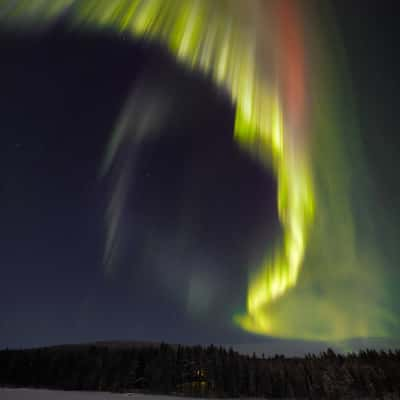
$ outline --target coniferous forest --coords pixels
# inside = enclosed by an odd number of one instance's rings
[[[307,398],[312,399],[369,398],[400,399],[400,351],[379,352],[371,350],[346,355],[336,354],[330,349],[318,355],[309,355],[303,358],[287,358],[280,356],[269,358],[241,355],[233,350],[220,347],[183,346],[166,344],[118,345],[95,344],[63,346],[22,350],[0,350],[0,386],[45,388],[71,390],[89,390],[123,392],[137,392],[207,397]]]

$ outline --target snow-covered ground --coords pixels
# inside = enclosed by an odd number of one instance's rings
[[[40,389],[16,389],[0,388],[0,400],[130,400],[199,400],[199,398],[194,399],[187,397],[166,396],[158,395],[151,395],[132,393],[120,394],[101,392],[89,392],[67,391],[60,391]],[[398,399],[395,397],[385,397],[385,400],[393,400]],[[361,400],[371,400],[367,398],[358,399]],[[253,398],[247,400],[258,400]],[[281,399],[284,400],[292,400],[290,399]],[[237,399],[229,399],[232,400],[239,400]]]
[[[182,397],[146,395],[133,393],[121,394],[98,392],[57,391],[37,389],[18,389],[0,388],[0,400],[126,400],[130,399],[135,400],[182,400]],[[188,398],[184,399],[188,400]]]

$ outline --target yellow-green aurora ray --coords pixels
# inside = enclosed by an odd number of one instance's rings
[[[313,339],[337,339],[352,336],[385,335],[386,331],[382,328],[380,308],[364,317],[356,316],[353,326],[345,305],[339,300],[339,307],[335,306],[337,290],[326,291],[329,300],[318,303],[321,297],[308,293],[304,295],[305,285],[297,285],[310,241],[321,244],[326,235],[323,228],[332,227],[333,234],[344,232],[347,239],[354,237],[333,220],[340,212],[350,219],[342,224],[351,227],[351,212],[340,172],[329,170],[325,162],[315,178],[316,169],[322,161],[320,156],[315,162],[315,143],[321,144],[321,149],[338,153],[338,147],[324,146],[324,139],[314,141],[306,131],[327,130],[323,138],[335,136],[334,127],[329,125],[328,103],[312,98],[320,115],[311,123],[299,123],[288,100],[283,81],[287,78],[282,70],[282,52],[296,49],[282,49],[280,21],[276,12],[279,1],[273,0],[84,0],[0,0],[0,15],[3,25],[11,27],[25,26],[42,27],[63,15],[73,26],[97,29],[103,27],[124,35],[128,34],[161,43],[183,64],[210,76],[220,87],[226,90],[236,108],[234,137],[240,146],[258,159],[276,175],[278,187],[278,211],[283,233],[281,244],[265,257],[265,261],[250,276],[248,290],[246,315],[235,315],[235,321],[246,330],[260,334]],[[322,264],[327,260],[321,251],[310,251],[310,264]],[[342,190],[340,206],[332,203],[332,190]],[[356,263],[355,256],[347,257],[347,253],[337,258],[352,270],[350,259]],[[344,168],[344,161],[328,155],[327,160],[342,162],[341,166],[329,165],[334,168]],[[322,283],[321,272],[315,272],[317,278],[309,281]],[[333,288],[332,271],[327,271],[327,278]],[[329,172],[335,181],[333,189],[328,182]],[[324,318],[332,319],[334,314],[335,322],[325,323]],[[339,267],[341,279],[346,274]],[[347,276],[353,280],[355,270]],[[298,322],[301,311],[304,322]],[[291,0],[282,0],[290,7]],[[324,265],[319,265],[319,271],[324,271]],[[334,222],[330,225],[327,221],[330,217]],[[346,239],[338,237],[338,243]],[[313,268],[305,276],[309,278]],[[343,296],[347,301],[353,297]],[[322,121],[325,111],[326,121]]]

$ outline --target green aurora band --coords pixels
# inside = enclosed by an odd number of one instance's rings
[[[275,173],[278,186],[278,212],[282,227],[282,238],[272,251],[268,251],[263,262],[251,271],[249,277],[246,311],[234,316],[234,321],[245,330],[259,334],[288,338],[335,341],[355,337],[385,337],[397,335],[399,322],[391,310],[387,282],[379,269],[382,259],[376,248],[370,206],[366,205],[372,188],[363,182],[368,175],[363,162],[352,105],[341,52],[334,26],[328,27],[330,22],[328,2],[307,1],[307,6],[296,0],[21,0],[0,0],[0,16],[3,26],[13,29],[45,27],[62,16],[76,29],[107,29],[119,34],[130,35],[161,43],[186,67],[207,74],[220,87],[227,91],[236,109],[234,137],[238,145]],[[109,220],[109,241],[113,240],[118,210],[112,210]],[[121,141],[114,136],[109,153],[109,166]]]

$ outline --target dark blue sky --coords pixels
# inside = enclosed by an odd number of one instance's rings
[[[3,91],[1,102],[4,143],[2,197],[1,263],[5,278],[1,281],[2,313],[0,341],[3,346],[13,346],[86,341],[100,339],[136,339],[190,342],[224,342],[226,337],[235,341],[244,336],[233,328],[229,318],[233,310],[244,303],[246,271],[243,267],[251,250],[253,254],[262,249],[253,244],[266,238],[265,226],[276,223],[274,182],[256,164],[241,153],[232,142],[233,110],[227,98],[204,79],[186,74],[159,49],[98,35],[65,34],[63,27],[59,27],[42,37],[4,35],[4,60],[1,76]],[[100,165],[111,133],[127,95],[138,79],[155,83],[161,93],[171,91],[177,100],[170,122],[166,122],[160,137],[143,145],[132,181],[131,195],[123,218],[124,244],[115,274],[110,278],[104,277],[102,259],[105,238],[104,213],[112,185],[109,180],[99,178]],[[218,293],[213,306],[213,315],[190,316],[186,305],[191,273],[194,269],[217,280]],[[267,203],[271,212],[261,212]],[[176,221],[182,218],[186,220],[180,227]],[[258,196],[247,196],[254,191]]]
[[[245,304],[246,264],[260,256],[265,241],[273,238],[277,228],[274,181],[253,162],[241,153],[232,142],[233,111],[227,99],[206,80],[183,72],[161,51],[146,45],[94,34],[89,35],[67,34],[61,26],[43,36],[1,34],[0,95],[1,124],[0,181],[0,348],[116,339],[159,340],[190,343],[223,343],[258,342],[264,340],[241,332],[231,324],[230,314]],[[398,204],[399,192],[394,186],[398,165],[397,156],[399,149],[397,111],[398,105],[398,30],[390,2],[340,2],[336,6],[339,27],[347,53],[366,150],[380,185],[382,204]],[[109,181],[99,179],[99,167],[118,114],[132,87],[140,80],[158,82],[160,91],[173,93],[179,100],[173,120],[163,128],[163,136],[143,146],[132,185],[135,195],[129,200],[125,218],[125,241],[117,272],[111,279],[104,276],[102,262],[104,243],[104,214],[111,186]],[[201,272],[206,283],[213,276],[213,306],[200,307],[196,316],[187,311],[187,288],[191,285],[188,271]],[[177,230],[176,221],[182,215],[182,206],[186,217],[183,232]]]

